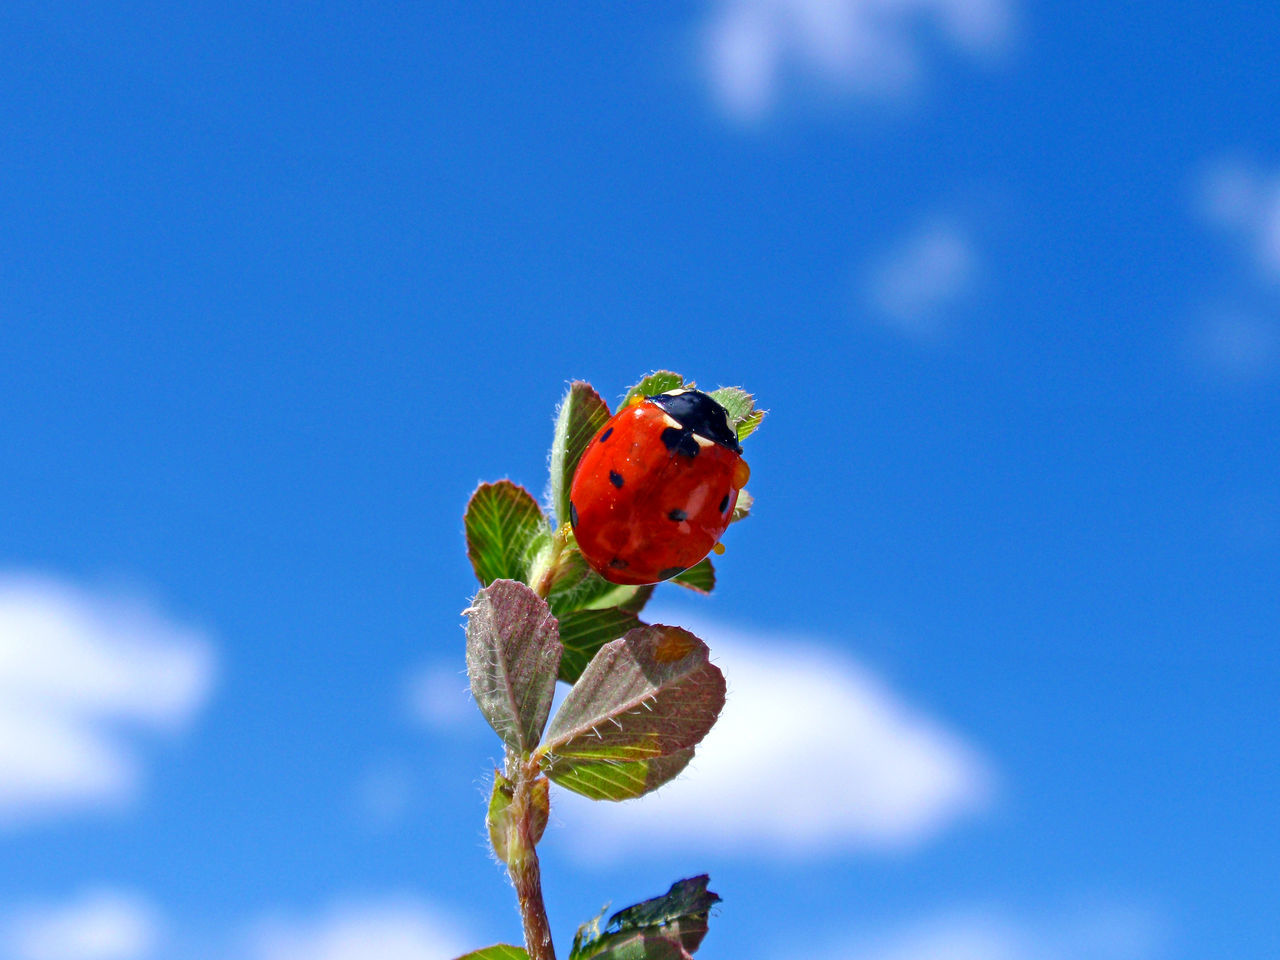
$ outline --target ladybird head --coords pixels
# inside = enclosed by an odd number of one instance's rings
[[[736,453],[741,454],[741,446],[724,407],[707,394],[695,389],[680,388],[645,398],[656,404],[681,425],[686,431],[726,447]]]

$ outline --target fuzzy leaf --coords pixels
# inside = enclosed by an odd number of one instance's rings
[[[737,425],[736,429],[738,441],[744,440],[754,432],[760,424],[765,415],[766,411],[762,410],[755,410]]]
[[[635,629],[602,647],[574,685],[551,724],[539,753],[545,772],[554,782],[575,790],[590,782],[590,796],[622,800],[648,791],[673,776],[670,757],[697,745],[714,723],[724,703],[725,681],[719,669],[708,661],[708,647],[694,635],[678,627],[655,625]],[[616,784],[601,780],[601,765],[628,765]]]
[[[614,914],[601,932],[598,919],[580,929],[569,960],[637,960],[653,958],[683,958],[691,956],[701,944],[707,932],[710,908],[721,898],[707,889],[708,877],[704,875],[676,882],[664,896],[644,901]]]
[[[716,582],[714,568],[709,556],[698,563],[672,578],[671,582],[703,594],[709,594],[713,589]]]
[[[723,406],[728,414],[731,425],[734,429],[739,441],[743,440],[755,430],[765,415],[765,411],[756,409],[754,396],[739,387],[722,387],[708,394]]]
[[[507,480],[482,484],[472,496],[467,506],[464,521],[469,557],[479,580],[485,587],[497,579],[526,580],[532,555],[542,541],[550,536],[550,528],[537,502],[527,490]]]
[[[630,596],[618,598],[618,607],[638,615],[651,597],[657,585],[650,584],[632,588]]]
[[[684,386],[692,386],[692,383],[687,384],[681,375],[670,371],[654,371],[628,390],[619,406],[620,411],[638,397],[657,395]]]
[[[525,948],[506,944],[497,944],[467,954],[455,959],[458,960],[529,960],[529,956]]]
[[[639,586],[618,585],[606,580],[592,569],[571,539],[570,545],[563,551],[559,562],[561,569],[547,598],[552,610],[559,618],[576,610],[620,607],[633,613],[639,613],[653,592],[653,585]]]
[[[754,398],[750,393],[738,387],[722,387],[709,393],[710,397],[718,402],[726,410],[731,426],[735,427],[752,413],[754,409]]]
[[[745,489],[739,491],[738,497],[730,519],[730,523],[736,522],[743,519],[749,515],[754,499]]]
[[[509,580],[498,580],[479,592],[468,611],[466,656],[472,694],[483,715],[509,748],[522,753],[535,749],[548,717],[562,651],[555,620],[546,603],[524,584]]]
[[[495,855],[505,864],[509,861],[509,841],[513,825],[510,810],[513,797],[513,785],[500,771],[494,770],[494,781],[486,817],[486,826]]]
[[[689,747],[666,756],[639,760],[591,759],[580,759],[560,770],[554,776],[558,785],[594,800],[620,801],[637,798],[659,788],[680,774],[694,756],[694,747]]]
[[[595,654],[603,644],[622,636],[630,630],[642,625],[634,613],[617,607],[600,609],[589,609],[570,612],[560,617],[560,639],[564,649],[559,670],[559,679],[571,684],[577,680]]]
[[[561,571],[547,598],[553,612],[558,616],[592,605],[597,600],[612,592],[618,586],[606,580],[592,569],[573,541],[563,552],[560,559]]]
[[[550,503],[558,522],[562,524],[569,522],[569,503],[571,482],[578,463],[589,443],[610,417],[609,407],[589,384],[575,380],[558,408],[550,460]]]

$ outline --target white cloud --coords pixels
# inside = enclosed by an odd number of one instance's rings
[[[454,924],[439,911],[418,900],[406,897],[336,906],[323,916],[307,921],[274,920],[263,922],[250,937],[249,955],[256,960],[441,960],[458,955],[477,945],[468,943]]]
[[[475,706],[470,694],[468,679],[457,667],[436,664],[422,668],[410,679],[407,691],[407,701],[409,712],[413,718],[427,727],[440,731],[453,731],[467,725],[475,716]]]
[[[924,221],[869,271],[865,283],[865,297],[868,304],[887,326],[914,340],[933,342],[945,333],[950,313],[971,294],[979,271],[979,259],[969,233],[958,222],[941,218]]]
[[[152,956],[160,937],[160,921],[157,912],[144,898],[132,893],[102,889],[87,892],[69,903],[25,908],[16,911],[5,920],[0,936],[0,954],[12,960],[143,960]]]
[[[176,731],[189,721],[205,701],[213,678],[213,650],[200,632],[165,618],[148,606],[82,590],[52,579],[0,574],[0,828],[83,808],[118,804],[131,798],[140,786],[144,735]]]
[[[620,848],[646,850],[671,846],[705,848],[752,857],[765,853],[808,855],[859,848],[904,849],[926,841],[963,816],[985,809],[993,794],[993,775],[987,762],[963,738],[906,701],[869,670],[831,650],[787,636],[748,636],[703,623],[690,626],[712,646],[713,658],[726,674],[730,694],[724,712],[683,775],[654,795],[620,804],[590,802],[563,791],[557,791],[558,821],[574,824],[569,838],[585,858],[611,856]]]
[[[1127,907],[1099,906],[1065,911],[1046,918],[1017,918],[1000,909],[982,908],[950,911],[920,919],[899,929],[871,938],[847,935],[843,946],[816,953],[823,960],[1026,960],[1151,960],[1159,954],[1163,938],[1159,925],[1149,912]]]
[[[1269,281],[1280,281],[1280,171],[1263,171],[1252,165],[1238,160],[1222,160],[1213,165],[1204,177],[1201,185],[1200,208],[1207,220],[1222,229],[1244,245],[1261,276]]]
[[[940,41],[961,54],[986,58],[1000,49],[1008,35],[1013,14],[1012,0],[714,0],[703,30],[703,57],[714,96],[724,110],[739,120],[756,120],[770,113],[787,89],[797,84],[817,91],[873,98],[901,95],[918,85],[926,71],[927,52]]]

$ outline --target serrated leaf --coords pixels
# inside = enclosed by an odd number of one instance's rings
[[[525,948],[506,944],[497,944],[467,954],[455,959],[458,960],[529,960],[529,956]]]
[[[671,582],[703,594],[709,594],[714,588],[716,582],[714,568],[709,556],[698,563],[672,578]]]
[[[719,669],[709,662],[706,644],[680,627],[656,625],[630,630],[625,636],[604,645],[583,672],[552,721],[539,754],[545,772],[554,782],[576,790],[589,781],[593,796],[624,800],[670,779],[669,763],[655,763],[697,745],[714,723],[724,703],[725,681]],[[649,762],[649,767],[628,767],[616,784],[601,778],[600,767]]]
[[[707,889],[708,877],[704,875],[675,882],[665,895],[648,900],[615,913],[601,932],[598,919],[580,929],[570,960],[635,960],[639,958],[692,956],[707,934],[709,910],[721,898]]]
[[[634,613],[617,607],[600,609],[587,609],[568,612],[560,618],[560,639],[564,649],[559,670],[559,679],[571,684],[577,680],[589,662],[603,644],[622,636],[630,630],[642,625]]]
[[[755,407],[754,398],[751,394],[739,387],[722,387],[709,393],[710,397],[718,402],[726,410],[731,426],[735,427],[752,413]]]
[[[736,429],[738,441],[744,440],[754,432],[760,424],[765,415],[766,411],[762,410],[755,410],[737,425]]]
[[[663,370],[651,373],[629,389],[617,409],[621,410],[638,397],[650,396],[659,394],[688,385],[680,374]]]
[[[736,503],[730,518],[730,523],[736,522],[743,519],[749,515],[754,499],[745,489],[739,491]]]
[[[569,522],[570,485],[577,465],[589,443],[610,417],[609,407],[589,384],[575,380],[557,410],[556,423],[550,457],[550,504],[560,525]]]
[[[550,527],[537,502],[527,490],[507,480],[482,484],[468,502],[464,518],[468,554],[478,579],[485,587],[497,579],[526,580],[532,555],[541,542],[550,537]]]
[[[735,431],[738,440],[742,441],[757,429],[766,412],[755,408],[755,399],[751,394],[739,387],[722,387],[708,394],[724,407],[729,417],[730,424]]]
[[[466,656],[472,694],[483,715],[508,747],[522,753],[535,749],[548,717],[562,651],[555,618],[551,614],[547,604],[523,583],[503,579],[480,591],[468,611]]]

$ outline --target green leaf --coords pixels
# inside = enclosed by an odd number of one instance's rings
[[[713,589],[716,582],[714,569],[709,555],[698,563],[672,578],[671,582],[703,594],[709,594]]]
[[[739,441],[743,440],[755,430],[765,415],[765,411],[756,409],[754,396],[739,387],[722,387],[708,394],[724,407]]]
[[[743,519],[749,515],[754,499],[745,488],[739,491],[737,500],[730,519],[730,523],[736,522]]]
[[[667,938],[639,933],[611,936],[593,952],[582,956],[591,960],[688,960],[692,955],[677,942]]]
[[[529,956],[525,948],[506,944],[497,944],[467,954],[455,959],[458,960],[529,960]]]
[[[620,800],[644,794],[675,775],[676,756],[696,746],[711,727],[724,704],[725,682],[720,670],[709,662],[706,644],[680,627],[653,625],[630,630],[624,637],[603,645],[570,691],[551,724],[538,755],[551,781],[595,798]]]
[[[721,899],[707,888],[708,877],[703,875],[676,882],[664,896],[654,898],[615,913],[601,932],[598,918],[580,928],[569,960],[649,960],[653,958],[688,958],[698,949],[706,935],[710,908]]]
[[[483,715],[507,746],[521,754],[535,749],[548,717],[562,651],[555,620],[546,604],[525,584],[510,580],[498,580],[479,592],[468,611],[466,658],[472,694]]]
[[[569,544],[561,553],[559,574],[547,597],[552,610],[558,616],[589,606],[615,589],[617,585],[606,580],[592,569],[574,542],[570,540]]]
[[[603,644],[622,636],[630,630],[642,625],[635,613],[616,607],[600,609],[585,609],[564,614],[560,619],[560,638],[564,650],[559,669],[559,679],[571,684],[577,680],[589,662]]]
[[[495,855],[504,863],[511,864],[514,855],[520,855],[525,842],[520,834],[519,811],[513,811],[514,784],[495,769],[493,787],[486,817],[486,825]],[[535,845],[541,840],[549,819],[549,781],[543,776],[533,782],[531,789],[531,810],[529,820],[529,842]]]
[[[609,407],[590,385],[576,380],[570,386],[557,411],[553,443],[550,456],[550,503],[558,522],[562,524],[569,522],[570,514],[569,503],[571,482],[578,463],[589,443],[610,418]]]
[[[765,415],[766,411],[762,410],[756,410],[737,425],[736,429],[738,440],[740,441],[744,440],[754,432],[760,424]]]
[[[494,770],[494,781],[486,817],[486,826],[495,855],[504,863],[508,863],[510,858],[510,837],[515,826],[511,816],[510,809],[514,794],[514,785],[500,771]]]
[[[735,427],[752,413],[754,409],[754,398],[750,393],[738,387],[723,387],[708,393],[710,397],[718,402],[726,410],[731,426]]]
[[[688,385],[680,374],[665,370],[652,372],[628,390],[618,408],[620,410],[627,406],[635,399],[639,397],[650,396],[659,394]]]
[[[475,491],[467,506],[464,521],[469,557],[479,580],[485,587],[497,579],[526,580],[533,552],[550,536],[550,527],[535,499],[523,488],[507,480],[483,484]]]
[[[558,618],[577,610],[619,607],[638,614],[653,592],[653,585],[638,586],[620,585],[606,580],[592,569],[573,541],[571,531],[561,529],[569,535],[569,543],[561,553],[557,575],[547,598],[553,612]]]
[[[565,766],[553,775],[557,785],[594,800],[620,801],[637,798],[659,788],[680,774],[694,756],[694,747],[689,747],[661,757],[628,761],[606,760],[584,760]]]
[[[618,604],[620,608],[633,613],[639,614],[651,597],[656,587],[653,583],[634,588],[632,594],[628,597],[619,599]]]

